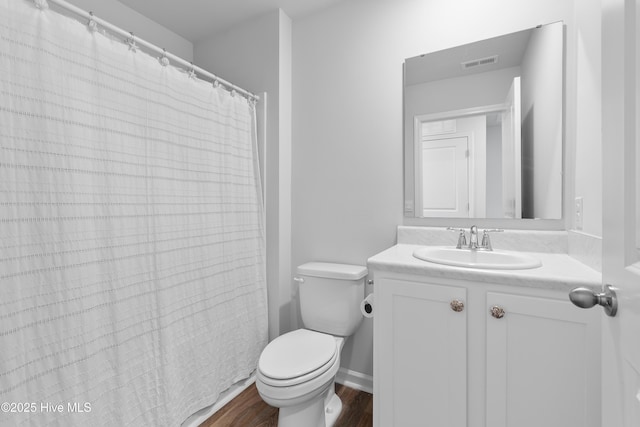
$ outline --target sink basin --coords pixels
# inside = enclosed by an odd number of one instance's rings
[[[462,249],[458,249],[450,247],[442,247],[432,246],[420,248],[414,251],[413,256],[424,261],[453,266],[483,269],[530,269],[539,267],[542,265],[541,261],[534,257],[529,255],[516,252],[496,250],[490,251]]]

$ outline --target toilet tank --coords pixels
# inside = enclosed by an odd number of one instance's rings
[[[305,328],[338,336],[349,336],[355,332],[362,319],[360,304],[364,296],[364,283],[368,268],[362,266],[354,265],[318,262],[311,262],[298,266],[297,271],[297,280],[299,284],[299,294],[301,315]]]

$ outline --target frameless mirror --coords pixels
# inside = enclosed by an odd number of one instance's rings
[[[559,22],[407,59],[404,65],[404,120],[405,216],[414,217],[546,219],[562,219],[563,118],[564,38],[563,24]]]

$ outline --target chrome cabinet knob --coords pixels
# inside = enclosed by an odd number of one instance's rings
[[[458,300],[452,300],[450,303],[450,305],[451,309],[455,312],[462,312],[464,309],[464,304],[462,301]]]
[[[490,312],[491,316],[497,319],[499,319],[503,318],[505,314],[505,310],[502,308],[498,306],[494,306],[490,308]]]

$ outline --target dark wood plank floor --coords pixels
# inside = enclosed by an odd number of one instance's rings
[[[200,427],[277,427],[277,420],[278,410],[264,403],[260,397],[254,383],[235,398],[202,424]],[[340,397],[343,403],[343,410],[334,427],[372,427],[373,401],[371,394],[346,387],[340,384],[336,384],[336,392]]]

